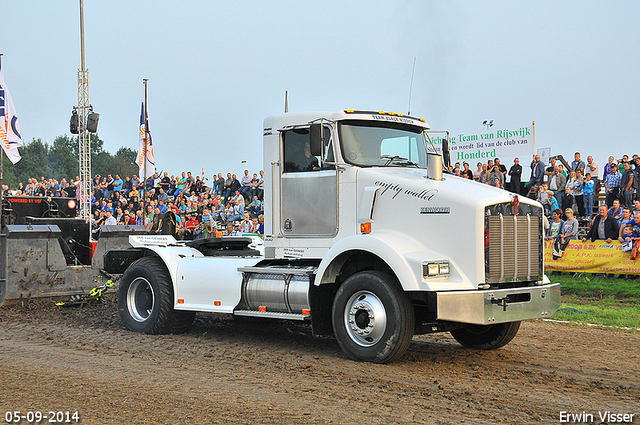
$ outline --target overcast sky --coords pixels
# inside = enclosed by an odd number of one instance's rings
[[[252,173],[262,168],[262,122],[265,117],[283,112],[285,91],[289,92],[289,111],[356,108],[402,112],[426,118],[433,129],[449,130],[454,134],[483,132],[482,121],[492,118],[498,128],[518,128],[536,122],[536,147],[552,147],[552,153],[571,158],[575,149],[594,156],[601,166],[609,155],[640,153],[636,135],[640,117],[640,1],[496,1],[488,2],[466,1],[275,1],[265,2],[84,0],[86,61],[90,80],[90,101],[100,118],[98,134],[112,154],[123,145],[137,150],[142,79],[149,78],[149,114],[157,167],[172,174],[190,170],[196,174],[232,171],[240,174],[246,164]],[[50,144],[57,135],[68,134],[72,106],[77,105],[77,71],[80,67],[79,2],[75,0],[41,1],[0,1],[2,69],[17,110],[24,142],[39,138]],[[411,75],[415,57],[415,72],[409,106]]]

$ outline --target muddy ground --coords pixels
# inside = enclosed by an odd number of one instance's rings
[[[539,321],[524,323],[514,341],[502,349],[488,352],[464,349],[446,333],[415,337],[405,357],[387,366],[348,361],[333,338],[314,338],[308,326],[292,322],[234,320],[225,316],[199,314],[192,329],[185,335],[154,336],[132,333],[121,327],[113,294],[100,303],[66,308],[54,307],[50,301],[39,301],[0,309],[0,423],[5,423],[5,411],[78,411],[82,424],[278,424],[282,423],[331,424],[379,424],[402,423],[451,424],[467,423],[492,424],[561,423],[560,412],[593,414],[595,423],[601,423],[597,412],[634,413],[633,423],[640,423],[640,333],[573,327],[563,324]]]

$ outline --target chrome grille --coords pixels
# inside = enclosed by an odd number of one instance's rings
[[[499,283],[517,281],[528,281],[541,279],[542,273],[542,246],[540,217],[536,215],[507,215],[499,214],[485,217],[486,221],[485,225],[489,233],[489,247],[485,250],[486,278],[486,283]]]

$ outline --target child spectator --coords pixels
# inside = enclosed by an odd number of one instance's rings
[[[203,211],[202,220],[204,235],[203,235],[205,238],[211,236],[209,235],[215,234],[215,222],[211,213],[209,209],[205,208]]]
[[[630,224],[623,226],[623,231],[622,235],[619,239],[622,244],[622,251],[627,252],[632,250],[634,241],[640,240],[640,238],[635,238],[633,232],[634,226]]]
[[[538,202],[539,202],[543,205],[545,217],[550,215],[552,210],[551,211],[549,200],[548,187],[547,183],[544,183],[539,190],[538,195]]]
[[[562,210],[565,211],[568,209],[572,209],[574,202],[574,198],[572,194],[571,195],[572,190],[571,187],[567,186],[565,192],[565,194],[562,199]],[[563,219],[567,219],[566,214],[563,218]]]
[[[558,210],[559,208],[558,202],[557,199],[556,199],[553,191],[549,190],[547,193],[549,198],[548,202],[550,206],[550,210],[553,211]],[[562,216],[562,211],[561,214]]]
[[[265,234],[264,233],[264,215],[260,215],[258,218],[260,224],[259,225],[257,233],[261,235]]]
[[[259,233],[259,230],[260,224],[257,217],[253,217],[252,220],[250,231],[250,233]]]
[[[249,212],[244,212],[243,216],[243,220],[240,224],[240,229],[242,233],[249,233],[251,230],[251,221],[250,217]]]

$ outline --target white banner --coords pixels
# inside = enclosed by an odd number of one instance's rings
[[[498,157],[513,157],[520,156],[530,158],[534,152],[533,126],[523,127],[518,129],[496,130],[487,133],[451,135],[449,138],[449,144],[451,159],[451,163],[476,161],[483,162]],[[430,136],[440,154],[441,153],[442,133],[438,132],[438,134],[430,134]]]
[[[21,158],[17,148],[22,145],[18,121],[12,99],[4,81],[2,70],[0,68],[0,138],[3,149],[13,164],[17,163]]]

